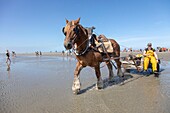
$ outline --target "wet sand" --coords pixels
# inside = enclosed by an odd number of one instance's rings
[[[162,62],[161,67],[162,71],[160,77],[156,78],[152,75],[147,77],[139,74],[130,74],[126,73],[127,80],[122,85],[119,81],[118,77],[114,77],[116,82],[110,83],[107,82],[108,75],[108,71],[106,67],[102,68],[101,69],[102,76],[105,83],[104,89],[100,90],[96,90],[95,86],[96,80],[95,73],[93,69],[88,67],[83,69],[80,74],[80,78],[82,85],[81,94],[77,95],[72,94],[71,88],[73,79],[73,74],[76,62],[75,58],[66,57],[62,57],[53,55],[37,57],[33,55],[20,55],[13,59],[9,69],[5,62],[5,58],[3,55],[0,59],[0,113],[88,113],[144,113],[170,113],[170,71],[170,66],[169,59],[170,53],[165,55],[161,53],[162,56],[166,58],[166,60]]]

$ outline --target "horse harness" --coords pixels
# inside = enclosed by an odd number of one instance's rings
[[[91,44],[96,45],[94,43],[94,39],[92,38],[97,38],[93,36],[95,35],[93,33],[90,37],[90,39],[88,38],[85,40],[77,47],[78,46],[74,44],[72,49],[76,56],[80,56],[85,54],[86,53],[91,50],[90,46],[89,45]],[[76,25],[76,26],[77,27],[73,28],[73,30],[75,33],[75,35],[72,41],[73,43],[75,41],[79,34],[79,29],[81,29],[81,25]],[[77,49],[78,48],[83,45],[87,40],[87,43],[85,49],[82,51],[78,52]],[[82,29],[83,32],[87,35],[88,35],[88,33],[87,29]],[[101,43],[102,46],[105,52],[106,52],[106,49],[107,48],[105,48],[103,43]],[[64,32],[65,27],[64,26],[63,31],[64,35],[66,35]],[[108,54],[106,53],[107,57],[110,58]],[[98,52],[100,52],[96,50],[92,48],[94,50]],[[75,26],[75,25],[71,25],[71,26]]]

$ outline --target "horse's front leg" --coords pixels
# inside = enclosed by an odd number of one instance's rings
[[[76,94],[80,91],[81,85],[79,77],[80,71],[82,70],[83,66],[78,62],[77,62],[75,71],[74,72],[74,78],[72,88],[73,93]]]
[[[100,67],[99,65],[95,67],[95,71],[97,79],[97,84],[96,84],[98,89],[102,89],[103,87],[103,81],[101,76]]]

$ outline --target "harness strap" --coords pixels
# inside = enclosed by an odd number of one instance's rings
[[[73,50],[76,56],[78,56],[82,55],[86,53],[89,47],[89,40],[87,40],[88,42],[86,48],[83,52],[79,53],[77,51],[75,47],[75,45],[73,49]],[[83,44],[86,40],[82,43]],[[78,47],[77,46],[77,48],[78,48]]]

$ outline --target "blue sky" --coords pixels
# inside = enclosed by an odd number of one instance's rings
[[[65,17],[69,20],[74,20],[81,16],[80,23],[85,27],[96,26],[95,32],[98,34],[103,34],[108,37],[116,40],[120,44],[122,49],[125,47],[131,47],[136,49],[145,48],[148,42],[152,42],[155,48],[158,46],[170,48],[170,0],[0,0],[0,53],[4,52],[6,49],[13,50],[17,52],[22,52],[47,51],[53,51],[57,50],[59,51],[64,50],[63,44],[64,36],[61,31],[65,23]]]

